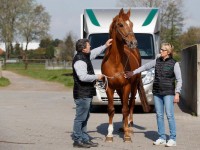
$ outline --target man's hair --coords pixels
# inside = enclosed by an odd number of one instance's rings
[[[86,49],[86,44],[89,43],[89,40],[85,38],[83,39],[79,39],[76,43],[76,50],[77,52],[81,52],[85,47]]]

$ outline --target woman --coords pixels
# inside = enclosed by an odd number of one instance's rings
[[[174,47],[171,44],[167,43],[162,43],[161,46],[160,53],[160,57],[148,63],[133,71],[129,71],[125,73],[125,78],[129,78],[134,75],[141,72],[149,69],[153,67],[155,67],[155,77],[153,85],[153,90],[155,109],[156,109],[157,123],[159,138],[152,144],[156,145],[164,145],[168,147],[172,146],[176,146],[176,125],[174,115],[174,103],[178,103],[179,101],[179,97],[182,85],[182,81],[180,68],[179,63],[174,60],[172,56],[173,56],[173,51]],[[166,142],[165,128],[164,119],[164,109],[166,112],[166,114],[168,121],[170,132],[170,137],[167,143]],[[175,86],[175,82],[176,80],[176,84]]]

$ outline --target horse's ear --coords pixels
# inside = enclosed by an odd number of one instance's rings
[[[121,15],[125,13],[124,12],[123,8],[122,8],[119,13],[119,17],[123,16]]]
[[[130,19],[131,12],[130,8],[127,13],[127,15]]]

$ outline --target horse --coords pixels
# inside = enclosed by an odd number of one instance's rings
[[[115,89],[120,98],[122,106],[124,139],[124,142],[132,142],[130,134],[129,126],[131,125],[133,128],[133,114],[135,102],[135,96],[138,90],[144,112],[149,112],[150,110],[144,90],[142,81],[141,74],[135,75],[128,79],[124,77],[125,71],[132,71],[136,69],[141,66],[141,59],[139,51],[137,47],[137,41],[134,34],[133,29],[133,24],[130,19],[131,12],[130,8],[126,14],[122,8],[117,16],[114,17],[110,27],[109,33],[111,38],[113,39],[112,44],[106,51],[102,63],[101,68],[102,74],[106,75],[105,76],[104,81],[105,85],[107,83],[106,89],[106,93],[108,98],[108,112],[109,120],[108,133],[106,137],[106,142],[113,142],[113,119],[115,111],[113,100]],[[129,96],[131,93],[130,99],[129,101]],[[130,120],[130,124],[128,123]]]

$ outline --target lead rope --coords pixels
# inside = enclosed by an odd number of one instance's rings
[[[129,52],[128,59],[127,59],[125,64],[124,71],[122,72],[116,73],[114,76],[110,77],[103,74],[103,75],[105,79],[105,81],[102,87],[103,89],[104,87],[106,92],[108,88],[108,78],[111,79],[113,79],[120,76],[125,73],[125,71],[129,58],[130,54]],[[98,88],[98,85],[96,85],[96,88]]]

